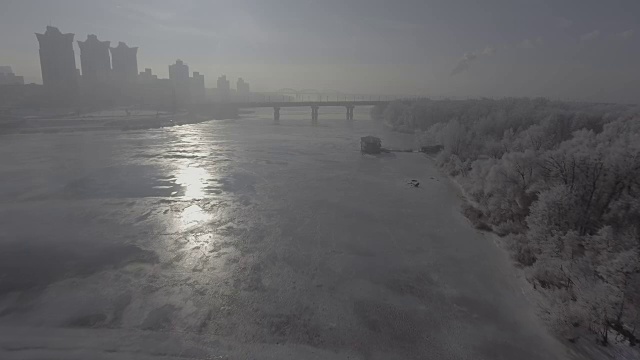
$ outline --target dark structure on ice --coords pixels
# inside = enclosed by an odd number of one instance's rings
[[[381,153],[382,149],[381,143],[382,145],[381,139],[376,137],[370,136],[364,136],[366,137],[361,137],[361,151],[362,153],[373,154],[377,154]]]

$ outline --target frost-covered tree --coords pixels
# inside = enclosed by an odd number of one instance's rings
[[[612,326],[632,339],[640,322],[640,148],[640,108],[620,105],[568,103],[538,99],[520,99],[508,98],[500,100],[438,101],[424,100],[412,103],[400,102],[392,103],[382,112],[385,122],[392,128],[405,131],[420,130],[420,142],[426,145],[444,145],[444,150],[436,158],[436,163],[460,183],[478,208],[476,212],[500,235],[510,234],[510,248],[519,262],[528,267],[527,272],[537,288],[550,293],[549,313],[553,315],[552,323],[571,339],[579,333],[579,329],[589,329],[598,335],[601,342],[606,343]]]

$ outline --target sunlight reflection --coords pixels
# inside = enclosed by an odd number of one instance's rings
[[[168,226],[172,235],[163,238],[165,242],[163,246],[167,264],[178,274],[187,273],[190,280],[202,284],[221,281],[227,275],[220,265],[226,262],[228,254],[234,254],[232,245],[223,245],[227,239],[224,235],[216,234],[221,218],[229,217],[227,206],[223,205],[224,198],[221,180],[226,174],[230,149],[212,135],[211,126],[201,125],[174,127],[169,130],[175,138],[165,150],[169,159],[166,166],[169,170],[166,175],[170,180],[173,200],[170,206],[171,222]]]
[[[175,183],[182,186],[184,192],[184,196],[191,199],[200,199],[204,197],[205,193],[205,189],[208,173],[203,168],[187,166],[189,167],[181,169],[176,176]]]
[[[194,204],[184,209],[181,215],[181,221],[183,228],[188,228],[199,224],[206,221],[210,217],[208,213],[203,210],[200,206]]]

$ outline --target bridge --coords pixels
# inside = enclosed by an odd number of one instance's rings
[[[340,97],[346,97],[346,94],[339,91],[333,90],[326,90],[306,89],[298,90],[290,88],[286,88],[278,90],[273,93],[293,98],[296,101],[321,101],[324,99],[329,97],[338,99]]]
[[[356,106],[372,106],[386,103],[389,101],[373,100],[357,100],[353,101],[272,101],[242,102],[232,103],[239,109],[272,107],[274,110],[274,121],[277,122],[280,120],[280,112],[281,108],[290,107],[307,107],[311,108],[311,121],[315,124],[318,120],[319,108],[323,106],[344,107],[346,108],[346,120],[353,120],[353,111]]]
[[[414,96],[409,97],[377,96],[368,95],[366,96],[350,95],[326,96],[318,96],[318,100],[296,100],[295,98],[282,95],[263,95],[256,97],[244,99],[246,100],[192,104],[191,108],[200,113],[220,113],[221,109],[225,114],[231,109],[235,109],[236,113],[239,109],[262,108],[273,108],[274,120],[277,123],[280,119],[280,109],[290,107],[307,107],[311,109],[311,120],[314,125],[318,120],[320,107],[344,107],[346,111],[346,120],[353,120],[353,111],[356,106],[367,106],[382,105],[392,101],[416,99],[420,97]]]

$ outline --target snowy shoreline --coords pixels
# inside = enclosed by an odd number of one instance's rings
[[[17,134],[50,133],[63,133],[84,131],[127,130],[141,130],[176,126],[180,125],[200,123],[206,121],[213,120],[212,117],[196,115],[192,115],[185,113],[179,113],[177,114],[166,114],[135,116],[128,117],[120,116],[89,116],[67,117],[41,118],[25,118],[18,120],[6,121],[4,124],[0,122],[0,135]]]
[[[467,216],[464,209],[460,210],[471,226],[475,228],[494,244],[497,248],[501,250],[509,260],[510,265],[514,271],[513,276],[519,285],[519,289],[526,299],[533,307],[538,318],[544,324],[545,328],[575,356],[591,359],[633,359],[640,358],[640,353],[637,349],[622,341],[616,341],[618,335],[613,329],[609,330],[611,342],[607,346],[603,346],[591,341],[588,333],[584,330],[571,341],[553,333],[551,313],[551,305],[554,300],[550,295],[536,289],[531,279],[527,277],[526,268],[518,265],[518,261],[514,258],[515,254],[513,244],[509,244],[509,234],[504,236],[497,234],[494,229],[486,229],[479,226],[477,222]],[[438,169],[442,176],[448,179],[463,203],[477,210],[482,209],[480,204],[474,201],[456,177],[448,174],[438,164],[436,159],[433,155],[425,154],[425,158],[431,162],[432,166]]]

